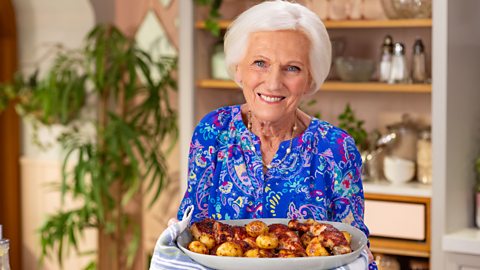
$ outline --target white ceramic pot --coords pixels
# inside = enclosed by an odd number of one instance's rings
[[[414,177],[415,173],[415,163],[412,161],[395,157],[390,156],[386,156],[384,160],[384,174],[387,180],[393,183],[404,183],[410,181]]]

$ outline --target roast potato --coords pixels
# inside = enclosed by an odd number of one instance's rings
[[[306,248],[306,252],[307,256],[328,256],[330,255],[328,251],[322,245],[318,238],[313,238],[315,239],[312,239]]]
[[[267,233],[269,234],[264,234],[257,236],[256,241],[256,243],[259,248],[268,249],[274,249],[278,247],[279,240],[278,239],[276,235],[271,233]]]
[[[246,251],[244,254],[245,257],[255,258],[259,258],[261,257],[260,252],[258,248],[254,248],[256,249],[251,249]]]
[[[198,241],[199,241],[205,245],[208,249],[212,249],[216,244],[216,242],[213,236],[205,233],[202,233],[199,238]]]
[[[199,241],[195,240],[196,241],[192,241],[188,246],[188,249],[193,252],[203,254],[207,254],[209,253],[207,248],[204,244]]]
[[[343,235],[344,235],[346,240],[347,240],[348,244],[351,244],[351,241],[352,235],[346,231],[342,231]]]
[[[264,222],[260,221],[255,221],[248,223],[246,226],[246,230],[249,236],[254,237],[254,238],[260,235],[268,232],[268,227]]]
[[[244,254],[243,253],[241,246],[238,244],[237,243],[228,241],[229,242],[225,242],[218,246],[217,250],[216,251],[216,255],[219,256],[239,257],[240,257]]]

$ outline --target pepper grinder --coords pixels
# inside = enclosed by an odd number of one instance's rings
[[[389,83],[404,83],[408,82],[408,70],[405,55],[405,48],[403,44],[398,42],[394,44],[393,49],[393,54],[391,67],[390,76],[388,82]]]
[[[424,83],[426,80],[426,72],[425,61],[426,63],[425,56],[424,47],[423,43],[421,39],[417,38],[415,42],[413,47],[412,68],[412,76],[413,82],[420,83]]]
[[[393,40],[391,36],[390,35],[386,35],[383,42],[382,49],[379,66],[379,81],[382,82],[388,82],[390,76],[392,60],[393,52]]]

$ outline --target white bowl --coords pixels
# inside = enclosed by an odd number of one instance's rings
[[[387,180],[393,183],[404,183],[412,180],[415,174],[415,163],[412,161],[395,157],[386,156],[384,160],[384,174]]]
[[[319,222],[331,224],[339,230],[349,232],[352,236],[351,244],[352,252],[347,254],[330,256],[309,257],[287,258],[258,258],[236,257],[225,257],[200,254],[192,252],[187,248],[188,243],[193,239],[188,229],[181,233],[177,239],[177,243],[179,247],[184,253],[197,262],[203,265],[214,269],[225,270],[241,270],[250,269],[273,270],[290,270],[294,269],[311,270],[319,270],[336,268],[354,261],[359,257],[361,252],[367,244],[367,238],[363,232],[356,228],[344,223],[324,221]],[[222,222],[231,225],[245,225],[253,220],[247,219],[240,219],[238,220],[222,220]],[[277,223],[288,224],[289,219],[278,219],[273,218],[269,219],[257,219],[266,223],[267,225]]]

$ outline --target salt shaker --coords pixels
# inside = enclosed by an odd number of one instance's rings
[[[421,39],[416,39],[413,49],[412,66],[412,76],[413,82],[420,83],[424,83],[426,80],[426,66],[425,61],[426,63],[425,56],[424,47],[423,43]]]
[[[388,82],[391,83],[406,83],[408,80],[408,70],[405,55],[405,48],[403,44],[398,42],[394,44],[393,49],[393,54],[391,67],[390,76]]]
[[[387,35],[384,39],[382,47],[382,49],[379,66],[379,81],[382,82],[388,82],[390,75],[392,61],[393,51],[393,40],[391,36]]]
[[[9,240],[7,239],[3,239],[2,232],[2,225],[0,225],[0,270],[10,270],[9,257]]]

